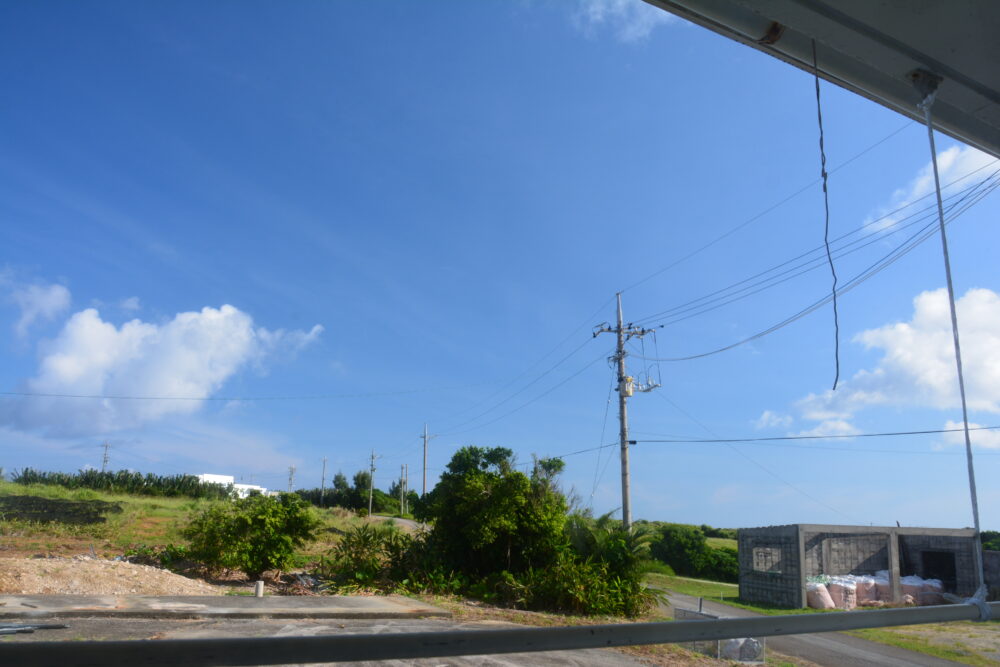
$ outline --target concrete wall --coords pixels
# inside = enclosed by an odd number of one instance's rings
[[[805,567],[807,576],[822,574],[836,575],[845,574],[870,574],[880,570],[889,570],[889,534],[813,532],[804,531]]]
[[[799,608],[805,604],[805,578],[812,575],[868,574],[888,569],[894,598],[899,599],[899,577],[912,574],[940,578],[945,582],[946,590],[964,596],[974,594],[977,576],[973,560],[975,544],[972,529],[950,529],[794,524],[738,530],[740,597],[747,601]],[[997,555],[987,558],[987,580],[1000,590],[1000,552],[989,552]],[[953,563],[954,576],[950,578],[939,575],[943,562],[950,572]]]
[[[803,577],[801,563],[798,525],[740,529],[737,535],[740,572],[739,577],[739,588],[740,598],[746,601],[790,607],[802,607],[805,601],[802,587]]]
[[[903,575],[916,574],[922,577],[942,578],[939,573],[932,571],[932,567],[924,559],[926,552],[953,554],[955,567],[955,582],[944,581],[946,590],[961,596],[972,596],[977,588],[977,574],[974,559],[974,540],[970,537],[939,535],[900,535],[900,549],[901,571]]]

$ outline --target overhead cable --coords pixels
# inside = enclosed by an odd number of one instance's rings
[[[837,294],[841,295],[850,291],[887,268],[906,255],[936,233],[936,229],[923,228],[870,266],[853,277],[837,290]],[[675,362],[692,360],[707,357],[730,350],[766,336],[787,326],[810,314],[831,301],[831,296],[827,295],[785,319],[753,335],[722,347],[696,354],[683,356],[655,358],[651,357],[642,357],[646,360]],[[989,188],[979,193],[970,201],[965,203],[950,217],[949,222],[955,219],[996,189],[1000,182],[999,180],[990,184]]]
[[[624,292],[639,286],[703,252],[749,225],[755,222],[815,186],[821,180],[815,179],[776,203],[736,225],[717,237],[674,261],[666,266],[623,288],[619,291]],[[829,171],[830,175],[839,171],[899,134],[914,123],[912,121],[905,124]]]

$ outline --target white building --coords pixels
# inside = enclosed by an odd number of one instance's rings
[[[234,476],[213,474],[201,474],[196,477],[204,484],[216,484],[224,486],[232,486],[238,497],[243,498],[247,497],[252,492],[257,492],[266,495],[268,492],[266,488],[256,485],[236,483]]]

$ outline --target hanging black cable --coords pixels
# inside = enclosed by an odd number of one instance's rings
[[[824,143],[824,136],[820,90],[820,80],[818,74],[818,65],[815,39],[812,42],[812,48],[818,123],[819,131],[819,144],[821,163],[821,174],[825,216],[824,235],[824,243],[828,262],[832,276],[831,296],[834,319],[835,347],[834,346],[835,374],[832,390],[836,391],[840,373],[839,344],[839,320],[837,294],[837,276],[831,252],[829,238],[830,216],[828,190],[828,173],[826,169],[826,159]]]

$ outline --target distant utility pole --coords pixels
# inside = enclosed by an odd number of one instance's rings
[[[615,333],[617,337],[616,353],[613,358],[617,363],[618,370],[617,377],[618,381],[620,433],[622,499],[622,518],[624,530],[630,531],[632,526],[630,499],[629,444],[628,431],[627,408],[626,402],[628,397],[632,396],[635,390],[649,391],[660,385],[651,382],[646,385],[636,385],[635,379],[626,374],[625,357],[626,357],[625,342],[634,337],[640,338],[654,330],[623,324],[621,292],[617,292],[617,326],[613,328],[606,324],[600,326],[594,330],[594,337],[602,333]]]
[[[109,461],[109,453],[110,443],[106,440],[103,444],[103,455],[101,473],[106,472]]]
[[[372,512],[374,480],[374,476],[376,469],[375,463],[376,457],[373,449],[371,453],[370,472],[369,499],[368,510],[368,516],[370,517]]]
[[[400,513],[405,515],[405,492],[404,488],[405,482],[405,464],[401,464],[401,473],[399,485],[400,503]]]
[[[408,482],[408,464],[404,464],[404,468],[403,485],[404,494],[403,513],[406,514],[408,510],[408,495],[409,491]]]
[[[320,507],[324,507],[325,483],[325,474],[327,461],[327,457],[323,457],[322,462],[321,488],[320,501]]]
[[[296,470],[295,466],[289,466],[288,492],[291,493],[292,491],[294,480],[294,475]]]
[[[428,433],[427,423],[424,424],[423,441],[423,481],[421,497],[426,496],[427,490],[427,452],[429,440],[437,436],[430,436]]]

